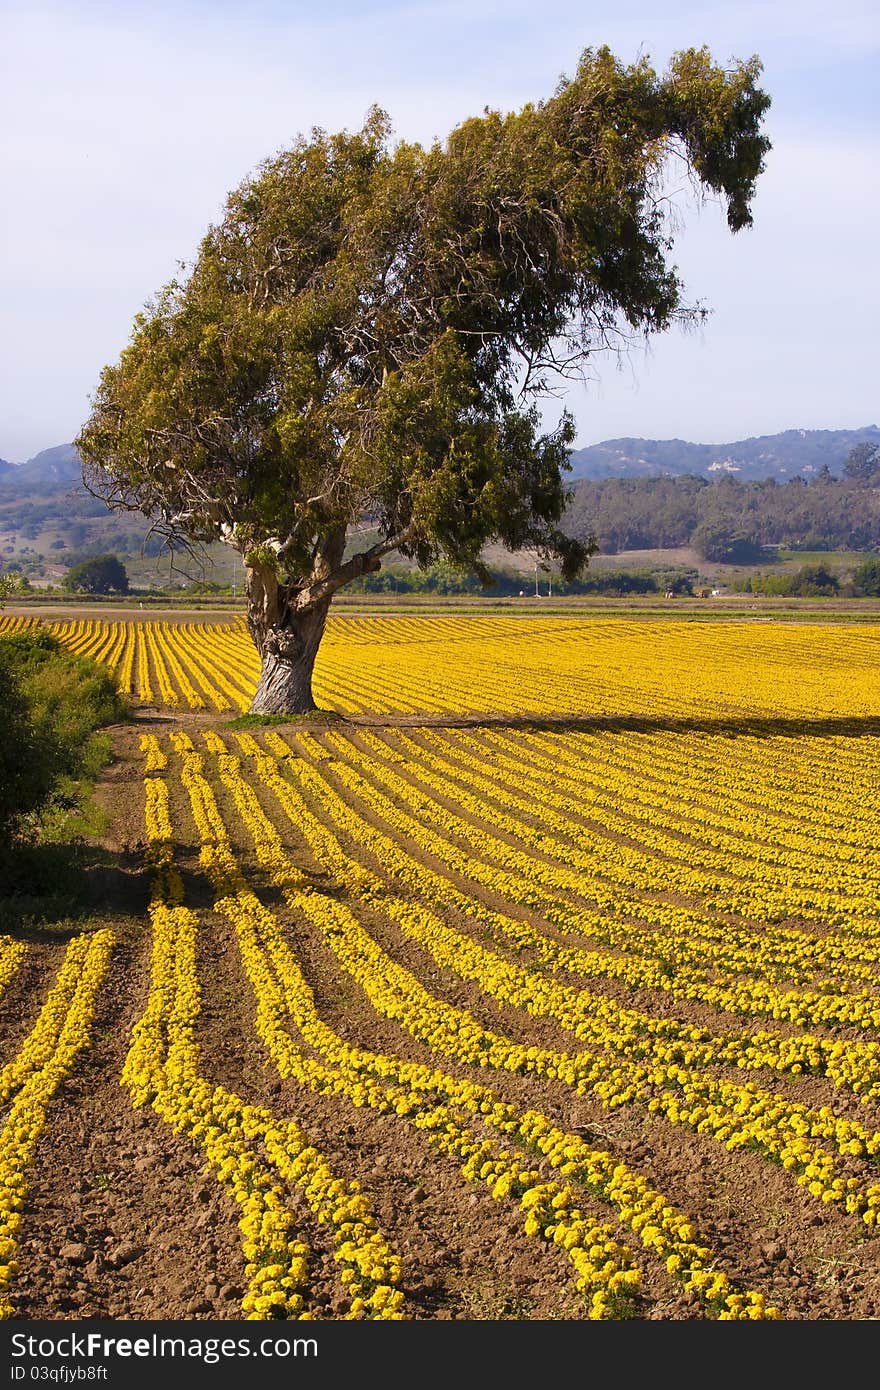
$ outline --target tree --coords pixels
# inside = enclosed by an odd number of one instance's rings
[[[865,596],[880,596],[880,557],[870,557],[862,562],[854,571],[852,577],[853,583],[858,593]]]
[[[113,592],[125,594],[129,593],[129,583],[126,568],[114,554],[105,554],[89,558],[71,568],[64,577],[62,584],[67,591],[95,594],[106,594]]]
[[[23,588],[22,578],[19,574],[9,572],[5,573],[0,573],[0,608],[2,608],[6,599]]]
[[[538,400],[585,371],[593,355],[706,313],[685,303],[677,269],[666,260],[674,242],[662,177],[670,159],[681,159],[696,187],[725,201],[731,231],[751,225],[750,202],[769,142],[760,130],[769,99],[756,83],[762,66],[755,58],[724,71],[703,48],[679,53],[661,78],[645,60],[625,67],[603,48],[583,52],[575,77],[561,80],[553,97],[506,115],[488,109],[430,147],[391,141],[388,117],[374,107],[360,132],[329,135],[318,129],[263,165],[229,197],[222,220],[209,229],[185,278],[167,284],[136,318],[130,344],[103,374],[78,441],[87,486],[112,507],[144,511],[172,545],[225,540],[245,563],[249,629],[263,660],[253,712],[296,712],[311,709],[313,663],[334,593],[396,550],[425,568],[441,560],[481,572],[480,553],[488,540],[537,550],[569,579],[582,570],[596,546],[560,532],[574,422],[566,409],[556,427],[542,432]]]
[[[847,478],[860,483],[871,484],[875,482],[880,482],[880,446],[875,442],[864,441],[853,446],[844,463],[844,472]]]
[[[763,548],[755,536],[740,529],[732,529],[724,522],[704,521],[695,528],[691,537],[691,544],[698,554],[709,561],[733,564],[756,564],[763,558]]]
[[[793,585],[791,591],[792,595],[805,597],[818,596],[832,596],[839,592],[839,581],[837,575],[826,564],[803,565],[793,578]]]

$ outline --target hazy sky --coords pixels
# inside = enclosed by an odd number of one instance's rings
[[[644,0],[438,0],[434,3],[272,0],[135,0],[0,0],[0,132],[4,205],[0,262],[4,326],[0,346],[0,456],[17,462],[74,437],[86,417],[101,368],[125,347],[134,314],[194,251],[207,225],[221,216],[225,195],[262,161],[311,128],[357,128],[374,101],[389,113],[397,137],[428,142],[487,105],[506,111],[551,95],[560,76],[573,73],[581,50],[607,43],[624,62],[645,53],[660,70],[680,48],[707,44],[718,62],[757,54],[764,63],[763,84],[774,98],[765,126],[773,144],[754,204],[755,227],[732,237],[719,207],[681,204],[685,227],[674,252],[690,297],[713,310],[705,329],[687,336],[675,329],[630,356],[623,368],[597,360],[598,381],[568,392],[581,446],[624,435],[718,443],[789,428],[840,429],[879,423],[877,230],[880,220],[877,73],[880,21],[876,0],[728,0],[724,3]]]

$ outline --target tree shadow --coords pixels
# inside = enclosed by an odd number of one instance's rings
[[[143,916],[150,901],[148,879],[141,853],[127,851],[120,853],[91,844],[42,842],[18,844],[0,856],[0,932],[28,942],[64,941],[81,932],[88,923],[102,916],[116,917]]]
[[[697,733],[729,738],[742,737],[787,738],[877,737],[880,733],[880,716],[833,716],[805,717],[743,715],[739,716],[641,716],[637,715],[557,716],[512,716],[508,714],[474,714],[470,715],[386,717],[365,715],[351,716],[347,722],[353,727],[416,729],[420,728],[509,729],[519,732],[624,733]]]

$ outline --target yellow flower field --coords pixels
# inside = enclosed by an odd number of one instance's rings
[[[481,712],[514,717],[604,716],[667,719],[703,718],[716,721],[745,714],[758,718],[862,718],[880,715],[880,629],[875,625],[729,621],[633,620],[589,616],[514,617],[454,615],[331,617],[316,666],[315,695],[320,706],[344,714],[422,714],[449,717]],[[246,711],[256,685],[259,661],[242,619],[221,623],[78,619],[46,623],[69,648],[105,663],[117,674],[121,689],[141,703],[176,709]],[[0,636],[34,621],[0,615]]]
[[[164,1317],[276,1319],[876,1319],[880,1314],[880,905],[877,738],[880,731],[880,630],[869,625],[444,616],[334,617],[317,661],[316,699],[333,717],[236,727],[256,682],[256,658],[242,624],[57,621],[60,640],[109,664],[133,698],[135,721],[114,731],[116,761],[106,780],[130,901],[125,913],[111,904],[64,942],[0,937],[0,1306],[7,1317]],[[74,1250],[60,1276],[50,1237],[60,1221],[78,1229]],[[83,1067],[92,1069],[81,1100],[67,1086]]]

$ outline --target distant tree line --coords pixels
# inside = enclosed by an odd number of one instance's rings
[[[756,564],[764,546],[782,545],[801,550],[868,550],[880,547],[880,460],[875,443],[856,445],[847,460],[843,478],[835,478],[826,467],[811,482],[799,477],[783,483],[771,479],[743,483],[727,472],[712,481],[693,475],[583,481],[577,484],[563,523],[573,536],[596,535],[601,553],[692,545],[706,560]]]
[[[697,578],[697,570],[675,565],[637,568],[624,571],[589,571],[575,579],[565,580],[540,565],[536,574],[502,567],[488,569],[485,583],[472,573],[446,564],[439,564],[422,571],[414,567],[392,564],[352,582],[350,589],[355,592],[395,594],[478,595],[491,598],[527,595],[552,596],[574,594],[603,594],[613,597],[664,592],[690,593]]]

